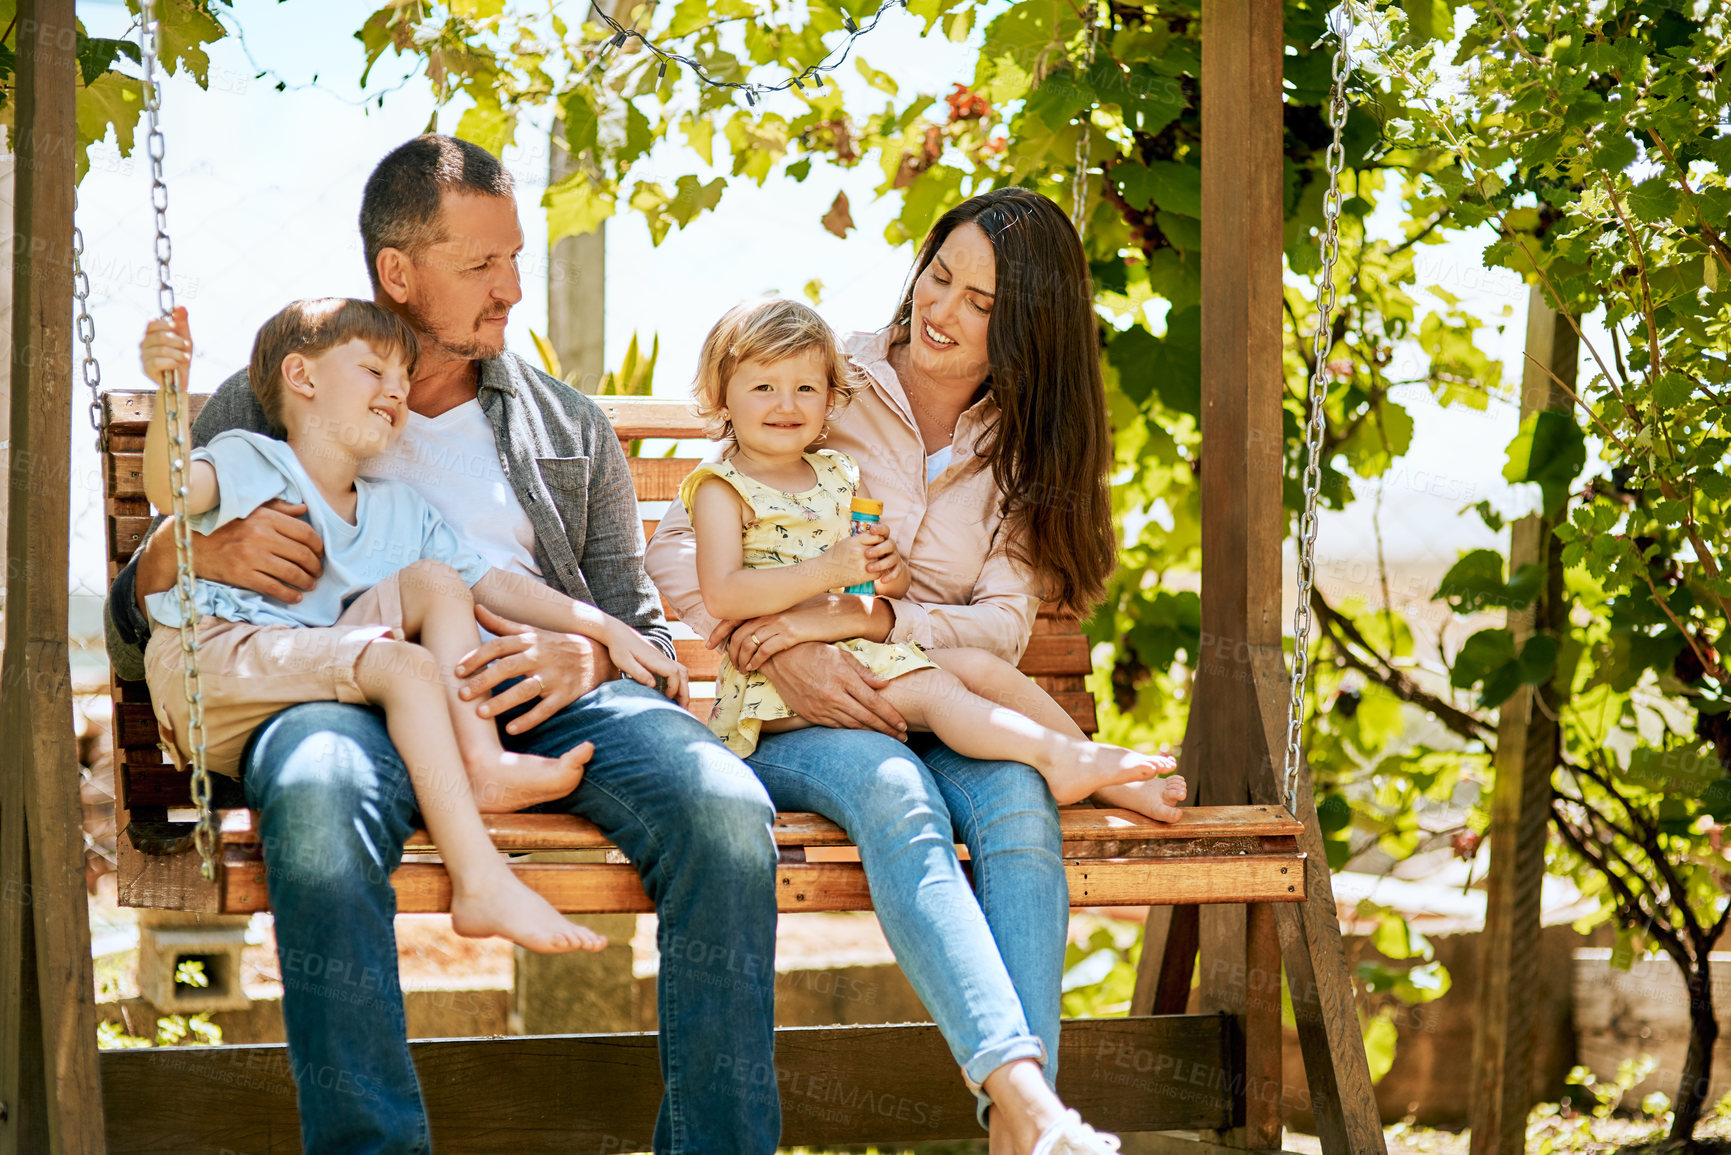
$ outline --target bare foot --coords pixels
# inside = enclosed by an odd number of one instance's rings
[[[1170,773],[1177,765],[1169,756],[1144,754],[1110,745],[1087,741],[1074,743],[1075,756],[1064,764],[1044,772],[1054,797],[1060,805],[1082,801],[1102,787],[1141,782]]]
[[[1140,812],[1157,821],[1170,823],[1181,820],[1183,813],[1177,804],[1183,801],[1187,795],[1187,783],[1181,776],[1174,773],[1134,785],[1136,800],[1125,807]]]
[[[507,813],[565,797],[578,788],[587,762],[593,753],[593,743],[585,742],[558,759],[502,751],[479,764],[466,761],[472,789],[480,813]]]
[[[569,921],[500,863],[497,871],[489,870],[483,879],[458,886],[454,877],[451,911],[453,930],[465,937],[501,936],[530,950],[542,953],[564,953],[582,950],[599,951],[607,945],[606,938],[585,927]]]

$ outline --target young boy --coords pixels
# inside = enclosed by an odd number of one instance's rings
[[[501,812],[566,796],[576,788],[592,747],[586,743],[557,760],[505,752],[493,723],[460,699],[452,668],[480,643],[474,604],[534,626],[585,635],[605,645],[621,672],[648,686],[665,676],[669,697],[686,700],[686,670],[621,621],[521,575],[495,569],[461,543],[428,503],[405,484],[357,478],[359,464],[391,445],[406,424],[408,391],[418,357],[417,337],[402,319],[370,301],[334,298],[294,302],[266,323],[255,340],[248,376],[261,406],[287,442],[232,429],[193,453],[183,477],[190,528],[204,534],[277,498],[307,506],[306,518],[324,542],[323,570],[316,587],[295,604],[203,579],[194,585],[207,767],[233,776],[251,730],[281,709],[305,701],[333,700],[378,706],[410,775],[421,812],[451,875],[453,928],[467,937],[500,935],[536,951],[597,950],[606,940],[567,920],[512,875],[486,835],[476,797]],[[156,628],[146,649],[147,680],[164,740],[182,765],[190,756],[178,593],[172,589],[145,599]],[[184,308],[150,323],[141,348],[145,373],[159,382],[172,371],[185,386],[192,345]],[[160,392],[145,444],[145,491],[158,510],[168,510],[172,490],[165,408]]]

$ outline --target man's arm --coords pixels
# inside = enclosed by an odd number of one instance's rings
[[[609,422],[597,413],[598,426],[591,436],[587,525],[579,567],[598,608],[631,626],[673,658],[674,649],[657,590],[645,569],[645,545],[628,460]]]
[[[175,566],[172,532],[162,532],[167,519],[157,518],[147,538],[113,582],[105,606],[105,640],[111,663],[118,677],[129,680],[143,679],[143,650],[152,629],[142,601],[146,595],[168,589],[174,582]],[[238,428],[269,434],[273,433],[243,371],[230,377],[206,403],[192,429],[193,446],[204,446],[221,431]],[[212,550],[227,555],[228,550]]]

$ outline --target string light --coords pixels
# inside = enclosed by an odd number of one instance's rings
[[[885,12],[895,8],[906,8],[908,0],[886,0],[864,25],[857,24],[850,14],[842,11],[842,19],[849,39],[820,62],[809,66],[785,81],[775,84],[722,80],[711,76],[695,58],[665,48],[636,29],[623,24],[591,0],[590,10],[614,33],[601,49],[603,55],[619,48],[631,39],[658,58],[658,84],[665,79],[668,62],[676,63],[690,70],[701,82],[714,88],[731,89],[742,92],[751,106],[755,107],[761,94],[796,89],[804,93],[807,82],[821,89],[822,83],[817,74],[837,69],[845,62],[855,41],[873,31]]]

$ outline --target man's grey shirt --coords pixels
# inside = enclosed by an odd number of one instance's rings
[[[492,427],[503,470],[534,530],[536,561],[547,584],[573,598],[592,604],[633,627],[673,657],[674,650],[657,591],[643,569],[644,539],[627,458],[605,414],[592,399],[536,369],[514,354],[480,361],[479,402]],[[136,556],[115,579],[106,602],[105,620],[107,648],[116,676],[133,681],[144,678],[143,650],[151,625],[136,603]],[[275,436],[243,370],[227,379],[205,405],[192,430],[194,446],[203,446],[220,432],[237,428]]]

